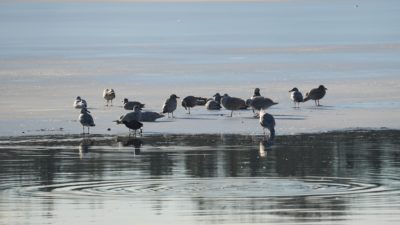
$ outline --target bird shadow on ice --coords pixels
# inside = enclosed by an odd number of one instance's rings
[[[307,116],[295,115],[279,114],[277,114],[273,116],[275,117],[275,118],[279,120],[306,120],[307,118]]]
[[[88,107],[85,109],[90,110],[98,110],[100,108],[94,107]],[[80,110],[80,109],[79,108],[79,110]]]
[[[237,118],[246,119],[255,119],[259,120],[259,117],[257,116],[245,116],[241,117],[237,117]]]
[[[329,106],[321,105],[319,106],[311,106],[303,107],[304,109],[313,110],[333,110],[336,108],[333,106]]]
[[[204,113],[202,114],[195,114],[198,116],[223,116],[227,114],[219,113],[207,113],[209,114]]]
[[[163,120],[151,121],[142,121],[140,122],[147,123],[155,124],[158,123],[164,123],[175,122],[175,119],[177,118],[167,118]]]
[[[202,118],[198,117],[180,117],[176,119],[183,120],[218,120],[214,118],[208,118],[200,117]]]

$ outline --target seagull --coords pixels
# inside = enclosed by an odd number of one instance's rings
[[[123,101],[124,107],[124,109],[129,110],[133,110],[135,106],[137,106],[141,109],[144,108],[145,104],[143,104],[137,101],[130,101],[126,98],[125,97]]]
[[[142,129],[140,128],[144,125],[140,122],[139,122],[142,118],[141,109],[137,106],[134,107],[134,112],[132,112],[128,113],[123,116],[121,116],[119,120],[112,121],[115,122],[118,124],[123,124],[129,129],[129,133],[131,129],[135,131],[135,136],[138,129],[140,129],[140,134],[142,133]]]
[[[211,99],[207,101],[206,105],[206,109],[211,110],[220,110],[221,108],[221,95],[218,93],[217,92],[214,96],[213,95],[214,99]]]
[[[208,99],[203,97],[196,97],[196,105],[201,106],[205,105],[207,103]]]
[[[135,106],[133,112],[130,112],[120,117],[120,119],[118,120],[112,121],[115,122],[118,124],[122,124],[125,121],[129,122],[130,121],[137,120],[135,121],[140,121],[141,119],[142,114],[139,107],[137,106]]]
[[[326,88],[322,85],[321,84],[318,88],[312,89],[308,94],[307,92],[305,99],[304,97],[304,102],[305,102],[311,99],[315,101],[315,105],[318,106],[320,106],[319,101],[321,99],[325,96],[327,88]]]
[[[75,102],[74,100],[74,105],[73,103],[74,108],[80,109],[83,108],[87,108],[87,104],[86,101],[79,96],[77,96]]]
[[[266,135],[265,129],[268,129],[270,132],[270,134],[268,138],[269,139],[273,140],[275,136],[275,121],[274,117],[270,114],[267,113],[263,110],[261,110],[260,113],[260,123],[263,128],[264,132],[264,135]]]
[[[250,101],[246,102],[251,104],[249,105],[253,108],[253,112],[254,110],[261,111],[259,110],[264,110],[274,105],[278,104],[279,103],[275,102],[272,100],[271,99],[260,96],[255,96],[257,97],[253,97]]]
[[[254,107],[251,106],[253,99],[257,97],[261,97],[260,90],[259,88],[255,88],[254,91],[253,96],[249,99],[246,100],[246,104],[248,107],[252,107],[252,110],[255,115],[256,115]]]
[[[188,115],[189,113],[190,115],[190,108],[192,108],[199,105],[205,105],[207,101],[207,98],[191,96],[186,96],[182,101],[182,103],[181,103],[184,108],[189,111]]]
[[[293,89],[288,92],[291,92],[291,96],[290,97],[293,102],[294,102],[295,106],[296,109],[296,103],[298,108],[301,102],[303,102],[303,96],[301,92],[295,87]]]
[[[145,112],[141,112],[140,119],[141,122],[153,122],[158,119],[164,117],[164,115],[157,112],[147,111],[143,111]]]
[[[139,133],[140,135],[142,134],[142,130],[143,124],[140,122],[136,120],[131,120],[129,121],[125,121],[121,122],[129,129],[129,136],[130,134],[130,130],[134,130],[134,136],[136,137],[137,130],[140,129]]]
[[[180,98],[174,94],[172,94],[165,102],[162,109],[162,113],[167,113],[169,118],[169,114],[171,113],[172,114],[172,118],[174,118],[173,113],[173,111],[175,111],[177,107],[177,98]]]
[[[146,111],[142,112],[140,108],[137,106],[135,106],[134,111],[126,114],[120,117],[120,119],[118,120],[112,121],[118,124],[120,124],[124,122],[122,121],[127,121],[136,120],[140,122],[153,122],[158,119],[163,117],[165,116],[159,113],[150,111]]]
[[[112,89],[106,88],[103,92],[103,97],[107,102],[107,107],[109,103],[110,100],[111,102],[111,107],[112,105],[112,101],[115,97],[116,96],[115,93],[114,89]]]
[[[189,111],[188,114],[190,114],[190,108],[192,108],[196,106],[197,104],[197,98],[193,96],[189,96],[185,97],[182,101],[181,105],[186,109],[184,110],[188,110]]]
[[[234,109],[235,110],[245,109],[248,107],[243,99],[235,97],[231,97],[227,94],[224,94],[221,101],[223,106],[228,110],[231,110],[231,114],[230,116],[232,117]]]
[[[84,126],[88,127],[88,133],[89,135],[89,130],[91,126],[95,126],[93,118],[90,114],[90,113],[86,108],[82,108],[79,116],[79,120],[81,124],[83,127],[83,134],[85,134]]]
[[[260,91],[260,89],[259,88],[255,88],[254,91],[253,97],[261,96]]]

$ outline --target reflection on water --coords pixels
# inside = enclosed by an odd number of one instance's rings
[[[132,137],[128,136],[130,137],[117,137],[117,142],[118,142],[120,146],[124,147],[128,147],[130,146],[134,148],[134,151],[135,155],[139,155],[140,153],[140,149],[143,143],[144,142],[140,139],[136,137]]]
[[[87,138],[83,138],[79,145],[79,154],[81,159],[82,159],[88,156],[89,154],[89,150],[90,146],[94,144],[94,141],[90,140],[92,139]]]
[[[273,144],[273,140],[262,140],[261,142],[260,140],[259,146],[260,144],[259,153],[260,157],[264,158],[268,156],[267,155],[268,151],[270,151]]]
[[[171,222],[175,224],[206,223],[220,224],[257,223],[309,223],[328,224],[333,223],[352,224],[356,221],[361,224],[398,224],[400,220],[398,213],[400,206],[400,147],[400,131],[383,130],[379,131],[362,131],[286,136],[278,136],[273,145],[259,136],[225,135],[183,135],[151,136],[138,138],[103,136],[92,135],[83,139],[78,136],[45,136],[0,138],[0,221],[7,224],[48,223],[78,222],[84,224],[108,224],[114,221],[121,223],[160,224]]]

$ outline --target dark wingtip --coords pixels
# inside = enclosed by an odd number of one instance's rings
[[[116,122],[114,123],[119,124],[123,123],[119,120],[115,120],[111,122]]]

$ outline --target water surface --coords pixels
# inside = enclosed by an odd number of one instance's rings
[[[120,224],[164,224],[168,222],[176,224],[241,224],[260,223],[283,224],[378,224],[399,224],[400,184],[399,131],[381,130],[375,131],[338,132],[289,136],[278,136],[273,145],[264,141],[261,136],[231,135],[183,135],[147,136],[136,138],[129,138],[125,136],[105,136],[95,135],[83,138],[75,135],[55,136],[28,136],[0,139],[0,224],[64,224],[68,223],[97,224],[108,224],[116,220]]]

